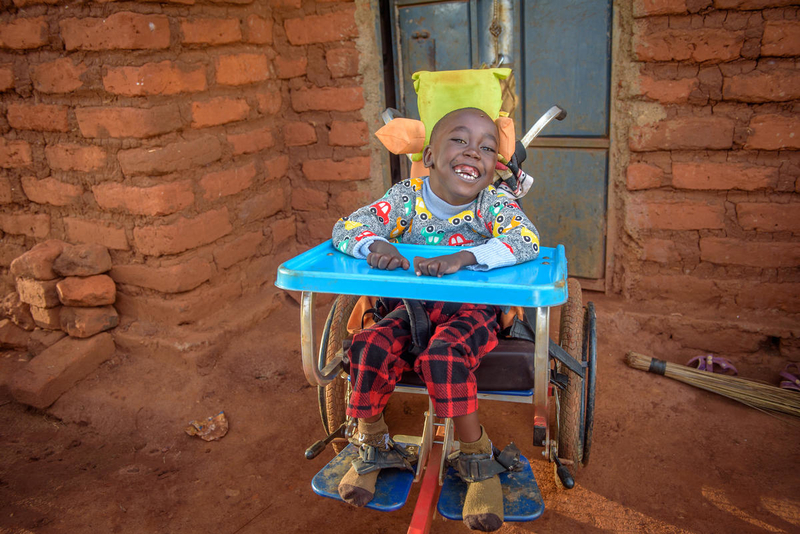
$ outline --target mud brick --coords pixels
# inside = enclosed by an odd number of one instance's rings
[[[48,407],[65,392],[96,369],[102,363],[113,356],[116,349],[112,336],[104,332],[89,339],[80,339],[64,338],[53,345],[31,360],[26,366],[15,373],[11,383],[11,393],[17,401],[42,409]]]
[[[737,218],[741,227],[745,229],[772,232],[789,231],[800,235],[800,218],[797,205],[793,203],[787,204],[765,202],[763,203],[740,203],[736,205]]]
[[[0,213],[0,230],[9,234],[26,235],[37,238],[44,238],[50,233],[50,214],[34,214],[22,213],[18,214],[8,213]]]
[[[800,119],[795,116],[789,117],[771,114],[753,117],[750,123],[750,133],[745,145],[746,149],[776,150],[789,149],[800,149]]]
[[[9,318],[14,324],[27,331],[33,331],[36,325],[30,311],[30,305],[21,301],[17,292],[12,290],[0,303],[0,317]]]
[[[686,0],[634,0],[633,5],[633,11],[634,17],[642,17],[656,15],[683,14],[688,13],[686,4]]]
[[[367,124],[362,121],[353,122],[337,121],[332,121],[329,136],[329,144],[332,146],[350,146],[357,147],[366,145],[368,143],[369,135]]]
[[[291,92],[292,107],[296,112],[313,111],[357,111],[363,108],[365,104],[362,87],[348,87],[342,88],[326,87],[324,88],[300,89]]]
[[[220,56],[215,59],[216,77],[217,84],[235,86],[249,84],[264,81],[269,78],[269,71],[267,57],[263,54],[255,54],[244,53],[238,54]]]
[[[228,134],[227,141],[231,144],[234,155],[253,153],[275,146],[275,140],[270,127],[264,127],[236,134]]]
[[[717,163],[704,163],[673,163],[672,168],[673,176],[672,185],[677,188],[700,190],[730,190],[734,189],[750,191],[775,187],[778,180],[778,167],[759,167],[739,164]]]
[[[128,12],[119,12],[103,18],[67,18],[60,21],[61,34],[66,50],[164,49],[169,47],[170,41],[169,19],[162,15],[146,15]]]
[[[245,22],[246,32],[246,41],[250,43],[259,44],[272,44],[273,40],[273,20],[270,18],[264,18],[257,15],[253,14],[248,16]]]
[[[69,131],[69,127],[67,114],[68,106],[44,104],[35,104],[20,103],[16,104],[9,104],[7,110],[7,115],[8,123],[14,128],[24,130],[30,130],[52,132],[65,132]]]
[[[53,178],[47,178],[39,180],[31,176],[26,176],[21,179],[21,183],[23,191],[30,201],[40,204],[49,204],[55,206],[66,206],[78,203],[82,197],[83,191],[82,186],[66,183]]]
[[[31,69],[31,77],[35,89],[40,92],[45,93],[52,93],[56,94],[67,93],[77,90],[83,87],[84,83],[81,77],[87,70],[85,63],[81,62],[76,65],[71,58],[61,58],[56,60],[38,65]]]
[[[704,202],[688,201],[679,202],[671,201],[655,201],[633,200],[627,204],[626,223],[631,229],[693,230],[708,229],[723,229],[725,222],[725,209],[723,205]]]
[[[225,243],[215,248],[214,253],[214,258],[217,265],[220,269],[225,269],[243,260],[255,255],[259,247],[264,240],[263,233],[260,231],[251,232],[240,237],[229,243]]]
[[[109,210],[120,209],[136,215],[158,216],[174,213],[194,204],[195,199],[191,180],[184,180],[147,187],[140,187],[128,186],[118,183],[104,183],[94,186],[92,190],[96,201],[101,208]]]
[[[275,214],[287,206],[288,198],[287,191],[281,187],[277,187],[269,192],[253,197],[241,203],[239,210],[238,217],[241,223],[246,224],[256,221],[262,220]]]
[[[725,100],[731,100],[752,103],[777,102],[785,102],[800,99],[800,71],[787,71],[763,72],[755,71],[726,78],[723,85],[723,95]]]
[[[63,305],[50,308],[42,308],[34,306],[31,306],[31,313],[37,326],[43,329],[50,330],[61,330],[60,319],[60,315]]]
[[[164,105],[145,109],[129,107],[95,107],[79,108],[74,111],[82,136],[89,138],[122,138],[126,137],[145,138],[156,136],[173,131],[181,127],[182,121],[178,105]]]
[[[222,147],[218,138],[214,136],[205,136],[189,141],[176,142],[159,148],[141,148],[118,151],[118,159],[124,175],[145,174],[165,174],[207,164],[219,160],[222,155]]]
[[[7,168],[15,168],[27,166],[32,163],[32,154],[30,145],[28,142],[20,140],[6,140],[4,137],[0,139],[0,167]]]
[[[288,156],[282,155],[265,162],[266,171],[265,176],[265,181],[276,180],[274,179],[285,177],[288,170],[288,165],[289,161]]]
[[[26,18],[19,17],[9,22],[0,24],[0,48],[8,48],[17,50],[34,49],[48,44],[48,25],[44,17]]]
[[[231,43],[241,41],[242,35],[240,23],[238,19],[222,19],[205,18],[193,20],[181,19],[180,26],[183,36],[182,42],[185,44],[206,44],[215,45]]]
[[[153,289],[165,293],[180,293],[194,289],[211,278],[215,271],[211,262],[201,258],[194,258],[183,262],[169,266],[153,266],[137,264],[125,265],[115,265],[109,274],[116,283],[131,285]]]
[[[106,247],[98,244],[82,244],[66,247],[62,253],[55,261],[53,265],[53,270],[61,276],[90,276],[104,273],[110,270],[112,265],[110,256]]]
[[[691,93],[697,86],[699,81],[693,78],[686,78],[678,80],[657,80],[649,76],[642,76],[639,81],[641,93],[651,99],[664,103],[686,103]]]
[[[312,144],[317,142],[317,138],[316,131],[313,125],[303,122],[294,121],[285,123],[283,129],[284,141],[287,146],[303,146]]]
[[[313,188],[292,188],[292,209],[299,211],[325,211],[328,207],[328,195],[327,191]]]
[[[649,31],[646,23],[639,23],[635,32],[635,55],[637,60],[650,62],[659,61],[684,61],[691,60],[698,63],[707,62],[720,62],[731,61],[739,58],[744,41],[744,33],[712,28],[705,28],[685,30],[681,29],[672,29],[657,31]]]
[[[782,357],[788,360],[796,361],[800,361],[800,339],[796,338],[781,338],[779,345],[779,350]]]
[[[729,119],[718,117],[683,117],[674,119],[661,121],[653,124],[632,127],[629,143],[631,150],[636,151],[673,150],[729,149],[733,146],[734,122]]]
[[[0,91],[6,91],[14,88],[14,78],[13,67],[4,65],[5,66],[0,66]]]
[[[626,180],[628,190],[637,190],[661,187],[664,172],[661,168],[643,163],[632,163],[627,167]]]
[[[116,286],[113,279],[107,275],[97,275],[86,277],[68,277],[60,281],[56,286],[60,301],[66,306],[82,307],[101,306],[109,305],[114,303],[116,295]]]
[[[313,15],[284,20],[284,26],[287,38],[292,45],[306,45],[314,43],[320,43],[344,41],[358,36],[358,30],[355,20],[355,12],[354,8],[321,15]]]
[[[61,329],[67,333],[70,337],[86,338],[111,329],[117,326],[119,322],[119,316],[116,310],[112,305],[98,307],[78,307],[66,306],[62,307],[60,317]]]
[[[15,277],[31,278],[39,280],[51,280],[59,276],[53,269],[53,262],[62,252],[67,245],[63,242],[58,240],[49,240],[35,246],[27,252],[13,261],[11,265],[11,272]]]
[[[200,181],[200,185],[204,192],[204,198],[207,200],[213,200],[238,193],[252,186],[256,173],[255,163],[251,162],[245,165],[231,169],[206,174]]]
[[[370,157],[358,157],[348,158],[342,161],[335,161],[331,159],[311,160],[304,161],[302,167],[303,174],[308,180],[315,181],[346,181],[367,180],[370,176]]]
[[[746,308],[762,310],[778,309],[788,313],[800,313],[800,283],[760,283],[744,283],[736,296],[736,305]]]
[[[37,329],[30,333],[28,344],[27,346],[28,352],[35,356],[40,354],[53,345],[65,337],[67,335],[62,331]]]
[[[245,99],[218,97],[202,102],[193,102],[191,106],[192,120],[191,126],[194,128],[202,128],[224,124],[244,120],[250,112],[250,108]]]
[[[327,66],[333,78],[351,77],[358,75],[359,59],[358,50],[353,48],[337,48],[329,50],[326,54],[326,60]]]
[[[130,247],[128,243],[126,233],[124,228],[108,221],[94,220],[79,218],[73,218],[65,217],[63,221],[65,225],[66,234],[69,241],[76,243],[97,243],[115,250],[128,250]]]
[[[134,241],[136,249],[143,254],[157,256],[168,254],[176,254],[211,243],[231,232],[233,228],[229,220],[229,214],[226,206],[220,209],[206,212],[191,219],[181,217],[176,223],[157,226],[138,227],[134,229]]]
[[[273,221],[271,228],[273,240],[273,249],[277,245],[290,238],[296,236],[296,221],[294,216],[287,218]]]
[[[278,78],[283,79],[287,79],[302,76],[306,74],[308,61],[306,57],[294,58],[294,59],[281,56],[275,58],[274,62]]]
[[[27,348],[30,333],[14,323],[9,319],[2,319],[0,322],[0,348],[23,349]]]
[[[776,20],[774,21],[767,21],[764,25],[764,31],[761,46],[761,54],[764,56],[783,56],[787,57],[800,56],[800,21]]]
[[[87,146],[69,143],[64,143],[45,147],[45,154],[49,167],[56,170],[89,172],[101,169],[105,166],[107,158],[106,152],[103,148],[96,146]]]
[[[282,101],[282,97],[278,88],[275,88],[267,92],[263,92],[256,94],[258,102],[258,108],[260,113],[271,114],[277,113],[280,109]]]
[[[111,93],[127,96],[160,95],[170,95],[205,91],[207,87],[207,80],[206,67],[201,65],[183,68],[170,61],[166,60],[158,63],[150,63],[140,66],[109,67],[103,79],[104,88]]]
[[[700,255],[702,260],[717,264],[738,265],[766,268],[770,267],[779,268],[796,268],[800,263],[800,243],[790,242],[753,242],[745,241],[734,238],[720,238],[709,237],[700,239]]]
[[[51,308],[60,305],[56,286],[60,279],[46,280],[46,281],[23,278],[17,278],[16,281],[17,290],[21,301],[31,305],[43,308]]]
[[[11,203],[13,198],[13,194],[11,182],[7,176],[0,175],[0,204],[6,204]]]

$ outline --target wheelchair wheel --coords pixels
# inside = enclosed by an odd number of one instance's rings
[[[339,295],[335,300],[327,318],[325,327],[327,332],[323,333],[323,341],[327,340],[326,346],[319,350],[325,350],[325,359],[326,363],[333,359],[349,335],[347,329],[347,323],[356,303],[360,297],[351,295]],[[349,383],[346,378],[340,376],[324,387],[318,387],[318,397],[320,413],[325,431],[330,433],[340,426],[346,419],[346,411]],[[337,455],[346,445],[335,442],[331,445]]]
[[[572,461],[571,471],[574,475],[580,466],[583,455],[583,398],[584,382],[564,365],[557,361],[558,372],[566,375],[570,378],[564,390],[555,390],[559,393],[558,456]],[[576,279],[568,279],[568,299],[561,311],[561,317],[559,333],[559,344],[568,353],[579,362],[582,358],[582,354],[584,331],[584,312],[580,284]]]

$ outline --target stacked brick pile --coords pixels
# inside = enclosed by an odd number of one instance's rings
[[[680,311],[686,304],[714,310],[713,316],[750,317],[760,324],[750,336],[731,336],[731,330],[718,330],[710,335],[695,327],[693,346],[732,350],[752,350],[778,339],[784,356],[800,356],[799,330],[795,327],[800,309],[800,67],[800,7],[786,0],[634,0],[632,12],[631,68],[639,75],[627,86],[626,105],[632,120],[628,138],[629,162],[620,199],[624,206],[622,254],[617,260],[617,287],[627,295]]]
[[[35,247],[12,262],[11,271],[15,277],[17,290],[3,300],[4,321],[0,325],[0,344],[17,348],[26,348],[37,356],[12,376],[10,387],[12,395],[21,402],[42,408],[48,406],[77,381],[83,378],[114,353],[115,345],[108,331],[118,324],[119,318],[113,306],[116,295],[115,283],[106,273],[111,269],[111,259],[107,249],[101,245],[83,245],[71,246],[56,240],[49,240]]]

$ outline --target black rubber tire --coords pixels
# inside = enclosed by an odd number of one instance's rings
[[[346,412],[349,380],[339,375],[327,386],[318,388],[318,395],[320,412],[326,433],[336,430],[346,419]],[[349,336],[347,325],[350,316],[356,304],[360,297],[351,295],[338,295],[329,313],[326,324],[328,328],[325,352],[326,363],[332,360],[337,353],[342,347],[344,342]],[[332,447],[337,454],[347,445],[333,442]],[[322,337],[325,339],[325,332]]]
[[[569,379],[568,384],[564,390],[556,389],[559,399],[560,409],[557,441],[558,445],[558,456],[563,459],[572,460],[570,470],[574,476],[579,468],[583,451],[583,438],[582,433],[583,421],[582,398],[584,386],[583,380],[558,361],[557,364],[558,372],[567,375]],[[584,312],[580,284],[576,279],[568,279],[568,301],[562,306],[559,333],[559,345],[574,358],[580,362],[582,358],[584,327]]]
[[[589,462],[593,431],[597,368],[596,331],[596,311],[593,303],[589,302],[587,306],[586,317],[586,328],[585,341],[586,349],[585,354],[587,363],[586,376],[586,391],[585,414],[582,463],[583,467],[587,466]]]

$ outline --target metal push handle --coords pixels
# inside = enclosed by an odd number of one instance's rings
[[[314,304],[314,293],[303,291],[301,297],[301,351],[303,371],[308,382],[313,386],[326,386],[336,378],[342,369],[342,353],[337,354],[330,363],[325,364],[325,354],[327,335],[330,324],[330,318],[334,314],[330,314],[328,323],[325,327],[325,331],[319,352],[315,351],[314,342],[313,316]],[[315,354],[318,356],[315,362]]]
[[[536,123],[532,126],[521,140],[522,145],[527,148],[530,144],[550,122],[554,119],[561,121],[567,116],[567,112],[558,106],[552,106],[546,113],[539,118]]]

